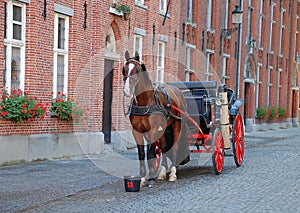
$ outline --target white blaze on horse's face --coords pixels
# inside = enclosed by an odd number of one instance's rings
[[[133,94],[131,94],[130,83],[130,79],[131,78],[127,77],[125,81],[124,88],[124,94],[128,97],[129,97]],[[131,74],[132,69],[133,71],[134,65],[133,63],[129,63],[128,68],[128,74],[127,76],[130,76]]]

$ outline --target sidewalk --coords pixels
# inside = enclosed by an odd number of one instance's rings
[[[105,151],[101,155],[81,156],[67,159],[51,160],[8,166],[0,168],[0,212],[7,212],[27,210],[34,206],[49,202],[49,201],[58,200],[64,197],[69,197],[81,192],[87,191],[114,183],[118,181],[125,175],[135,175],[139,171],[138,166],[139,164],[136,149],[129,150],[121,152],[114,150],[111,145],[106,145]],[[274,130],[263,132],[249,133],[245,133],[245,149],[249,148],[253,145],[261,143],[266,143],[275,140],[282,140],[287,138],[300,137],[300,128],[296,127],[291,128]]]
[[[258,139],[262,140],[266,139],[273,140],[278,140],[282,139],[291,138],[295,137],[300,136],[300,127],[291,127],[287,128],[271,130],[254,132],[249,133],[247,132],[245,132],[245,138],[248,143],[248,141],[252,142],[256,141]]]

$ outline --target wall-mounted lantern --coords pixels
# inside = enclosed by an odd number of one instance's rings
[[[237,27],[228,29],[221,29],[221,37],[223,37],[228,38],[234,31],[239,29],[242,22],[242,10],[239,9],[239,5],[235,5],[235,10],[232,11],[232,24],[237,25],[238,25]]]

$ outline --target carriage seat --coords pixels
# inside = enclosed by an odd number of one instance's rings
[[[180,89],[183,93],[186,101],[187,107],[187,114],[192,118],[200,125],[201,129],[208,130],[208,133],[212,124],[211,111],[212,103],[214,98],[217,97],[217,81],[199,81],[195,82],[173,82],[168,84],[175,86]]]
[[[235,96],[235,94],[234,90],[233,90],[230,88],[228,88],[227,91],[228,107],[229,111],[230,110],[233,104]]]

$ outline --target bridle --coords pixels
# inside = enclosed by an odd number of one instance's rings
[[[129,84],[130,92],[130,96],[135,98],[136,100],[135,93],[135,89],[137,85],[138,84],[140,79],[139,75],[142,69],[141,67],[141,63],[133,58],[131,58],[127,60],[123,68],[123,71],[125,66],[128,64],[132,62],[136,65],[137,63],[138,67],[136,72],[136,76],[138,77],[133,77],[129,72],[126,76],[125,75],[123,79],[124,83],[125,83],[125,82],[128,78],[132,80],[134,82],[133,86],[130,86]],[[126,96],[125,92],[124,95],[125,96]],[[124,76],[125,72],[123,74]],[[125,84],[124,85],[125,87]]]
[[[133,103],[135,101],[136,104],[138,104],[137,98],[135,94],[135,89],[137,85],[138,84],[140,79],[139,75],[142,70],[141,63],[133,58],[129,58],[125,63],[123,67],[123,74],[124,88],[125,86],[125,82],[127,79],[131,79],[134,83],[131,87],[129,84],[130,93],[129,97],[131,98],[128,111],[126,113],[125,110],[125,106],[124,108],[125,102],[125,96],[127,96],[124,91],[123,96],[123,108],[124,114],[125,116],[129,114],[130,114]],[[137,63],[138,67],[135,75],[137,76],[136,78],[131,75],[129,73],[125,76],[124,77],[125,71],[125,66],[129,64],[129,63],[133,62],[136,66]]]

